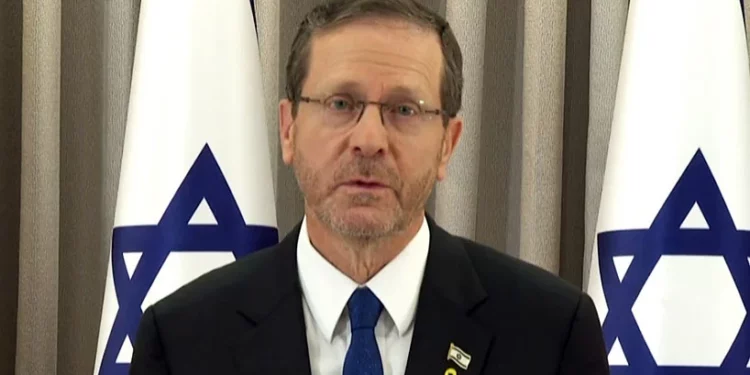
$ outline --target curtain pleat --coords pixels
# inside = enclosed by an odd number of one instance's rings
[[[513,256],[520,256],[520,239],[521,147],[523,72],[523,58],[524,13],[522,1],[488,1],[485,28],[485,41],[482,100],[482,113],[478,123],[465,125],[480,127],[478,171],[477,215],[474,239]]]
[[[103,146],[104,114],[104,99],[103,85],[105,75],[104,54],[104,2],[89,0],[64,0],[62,4],[62,35],[60,109],[60,221],[63,226],[60,231],[59,261],[58,358],[58,373],[72,373],[73,369],[84,372],[83,362],[92,362],[98,328],[88,323],[98,320],[104,286],[107,254],[101,246],[101,236],[110,231],[111,223],[107,225],[102,216],[104,189],[108,186],[102,175],[105,150]]]
[[[521,198],[520,206],[521,224],[520,257],[555,273],[559,270],[560,210],[562,167],[565,46],[566,14],[567,0],[525,0],[524,12],[523,106]]]
[[[25,0],[23,4],[23,24],[22,111],[20,228],[16,367],[16,374],[56,374],[57,364],[59,263],[60,203],[60,92],[61,30],[61,1],[50,0],[42,2]]]
[[[22,33],[23,16],[21,2],[1,1],[0,6],[0,222],[0,307],[0,370],[0,374],[13,374],[15,369],[16,327],[17,317],[18,293],[20,205],[21,131]]]
[[[582,278],[585,236],[586,174],[587,141],[589,109],[589,83],[591,0],[572,0],[567,2],[566,38],[564,109],[562,174],[561,185],[561,217],[559,253],[559,276],[576,285],[581,285]]]

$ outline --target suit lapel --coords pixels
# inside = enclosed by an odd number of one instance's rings
[[[304,318],[302,312],[301,300],[292,294],[290,294],[280,302],[271,315],[262,321],[254,328],[246,332],[234,350],[235,360],[238,366],[239,374],[247,375],[256,374],[310,374],[310,364],[306,339]]]
[[[482,373],[485,358],[494,338],[470,318],[471,311],[487,297],[461,242],[437,226],[433,220],[428,217],[431,236],[429,253],[415,319],[415,328],[405,375],[440,374],[473,375]],[[471,357],[465,370],[458,363],[465,364],[465,359],[450,360],[448,355],[452,344],[462,352]]]
[[[298,278],[296,255],[296,247],[299,230],[299,224],[274,248],[270,250],[266,262],[257,262],[261,268],[251,274],[244,295],[237,296],[241,301],[238,313],[244,322],[238,340],[234,346],[233,353],[239,374],[310,374],[310,366],[300,288]]]

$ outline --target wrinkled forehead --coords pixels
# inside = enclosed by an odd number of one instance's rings
[[[394,95],[411,97],[433,103],[439,103],[443,64],[442,50],[439,37],[435,31],[409,21],[390,18],[366,18],[345,23],[315,34],[311,40],[308,75],[302,92],[313,92],[319,94],[342,91],[371,99]]]

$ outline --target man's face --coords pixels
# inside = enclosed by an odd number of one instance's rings
[[[378,105],[366,105],[358,123],[356,115],[351,121],[341,121],[348,118],[350,103],[337,96],[327,105],[300,102],[296,118],[292,118],[292,103],[284,99],[280,106],[281,139],[284,162],[293,167],[305,200],[307,215],[314,215],[325,225],[339,234],[350,237],[383,237],[403,230],[423,213],[425,203],[436,181],[445,178],[447,164],[461,131],[461,120],[454,119],[444,128],[442,116],[413,117],[410,104],[423,102],[422,108],[432,110],[440,108],[440,87],[442,67],[442,54],[439,39],[435,33],[400,20],[382,19],[366,19],[352,22],[314,37],[311,44],[308,74],[302,89],[302,96],[321,100],[334,95],[345,95],[355,100],[387,102],[396,105],[392,111],[384,114],[382,122]]]

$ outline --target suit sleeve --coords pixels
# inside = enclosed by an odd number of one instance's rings
[[[129,375],[166,375],[170,374],[166,361],[163,345],[159,333],[154,312],[153,307],[149,307],[144,313],[141,319],[134,343],[132,360],[131,361]]]
[[[606,350],[599,318],[595,307],[590,297],[585,294],[581,294],[576,313],[573,319],[560,367],[559,375],[576,375],[580,374],[595,375],[606,375],[610,374]]]

